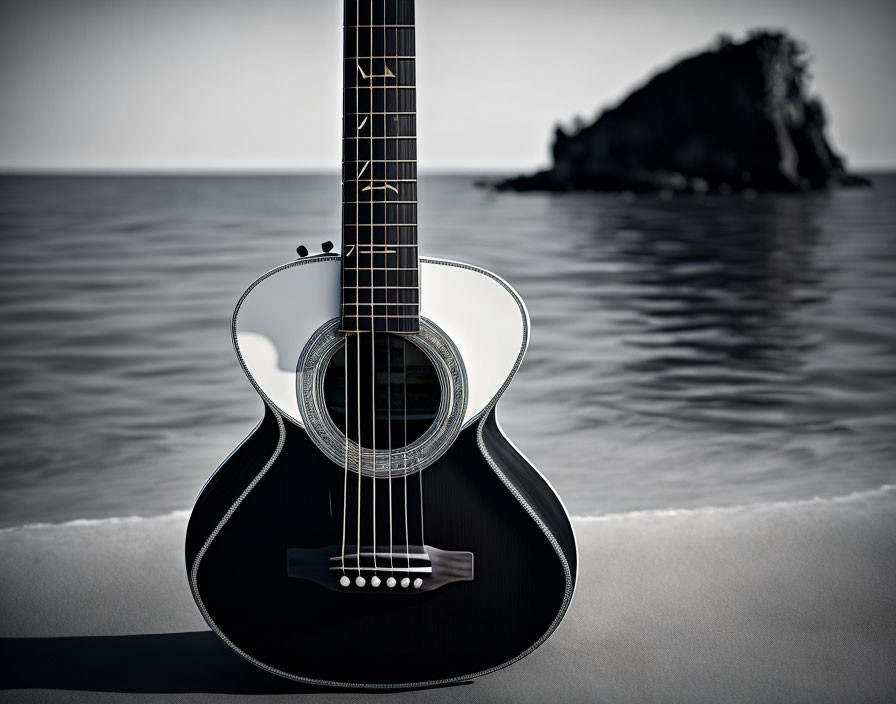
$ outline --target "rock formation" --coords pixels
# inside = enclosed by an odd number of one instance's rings
[[[847,174],[842,158],[833,151],[824,134],[826,119],[819,99],[807,95],[808,78],[803,46],[783,32],[754,32],[740,44],[722,36],[714,49],[683,60],[656,76],[613,108],[602,113],[593,123],[568,133],[558,127],[552,148],[553,162],[551,169],[497,183],[498,188],[520,190],[561,190],[578,189],[647,191],[665,189],[689,192],[746,190],[767,191],[790,191],[822,188],[832,184],[853,185],[869,183],[863,178]]]

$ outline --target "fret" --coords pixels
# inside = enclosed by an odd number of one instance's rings
[[[343,140],[343,158],[345,162],[391,161],[408,162],[416,160],[417,152],[416,141],[401,137],[384,140],[373,140],[369,138],[360,140]]]
[[[368,283],[364,284],[357,280],[349,285],[356,286],[377,286],[376,281],[382,281],[382,286],[389,283],[384,274],[377,273],[380,272],[387,272],[394,273],[399,277],[414,277],[418,275],[419,267],[415,266],[411,267],[389,267],[359,266],[350,266],[344,261],[342,269],[343,276],[356,274],[363,275],[365,274],[374,276],[375,283],[369,284],[369,276],[367,277]],[[402,280],[400,285],[407,285],[409,282]],[[355,256],[353,255],[347,259],[355,260]],[[399,282],[396,278],[396,286]]]
[[[416,220],[416,204],[397,204],[376,201],[368,203],[343,203],[343,224],[361,225],[378,223],[389,224],[399,224]]]
[[[352,271],[360,270],[375,271],[416,271],[418,267],[417,251],[413,248],[379,249],[374,250],[368,249],[366,244],[359,244],[349,251],[347,247],[343,268]],[[348,266],[349,262],[355,266]]]
[[[398,202],[383,200],[379,198],[361,202],[350,200],[346,197],[356,195],[348,191],[343,202],[343,213],[346,218],[344,224],[360,225],[371,224],[398,225],[416,220],[416,201]],[[358,219],[348,217],[357,215]]]
[[[343,320],[342,324],[339,331],[346,334],[363,334],[373,332],[389,332],[399,334],[414,334],[419,332],[419,320],[392,319],[387,318],[383,319],[351,320]],[[358,329],[362,325],[366,326]]]
[[[416,160],[405,160],[401,161],[391,160],[378,160],[374,161],[368,160],[362,161],[356,160],[351,162],[343,162],[343,174],[349,182],[355,180],[368,182],[372,179],[376,181],[391,181],[402,178],[410,178],[414,179],[417,177]]]
[[[364,140],[374,140],[397,139],[416,140],[416,136],[411,136],[400,135],[396,136],[346,136],[345,139],[350,140],[355,140],[359,141]]]
[[[344,138],[353,140],[398,138],[416,140],[416,116],[407,114],[368,113],[366,114],[353,114],[346,117],[343,124]]]
[[[343,97],[343,110],[345,114],[366,114],[383,112],[388,113],[402,112],[407,113],[412,113],[416,111],[416,91],[413,87],[406,90],[391,90],[380,87],[373,88],[366,86],[344,90]]]
[[[361,287],[352,285],[350,286],[344,286],[343,289],[346,294],[354,292],[357,293],[364,293],[364,292],[377,294],[380,292],[384,292],[392,290],[400,292],[404,292],[408,293],[413,292],[418,294],[420,289],[416,286],[386,285],[377,286],[373,288],[369,287]]]
[[[368,224],[348,225],[343,228],[344,251],[346,256],[351,256],[352,248],[359,249],[373,246],[378,247],[396,246],[400,244],[406,244],[410,248],[417,246],[417,231],[407,225],[398,225],[376,224],[372,225]]]
[[[362,266],[356,267],[343,265],[343,288],[381,288],[389,285],[402,286],[412,285],[419,272],[419,267],[380,267]],[[395,274],[392,278],[383,272]],[[372,275],[374,283],[370,283]]]
[[[406,247],[408,251],[414,256],[414,261],[416,261],[416,251],[413,249],[418,245],[413,242],[408,242],[403,244],[383,243],[372,243],[368,244],[361,242],[354,244],[348,243],[346,246],[347,249],[351,247],[363,254],[378,256],[382,255],[385,251],[365,251],[371,248],[386,248],[386,249]],[[397,251],[393,252],[389,251],[396,256],[400,255],[404,257],[406,253]],[[346,254],[350,257],[353,254]]]
[[[407,245],[409,249],[416,247],[416,230],[406,225],[397,226],[389,225],[376,225],[372,227],[368,225],[351,226],[343,228],[343,237],[345,254],[351,257],[351,248],[359,249],[373,246],[378,247],[397,246],[401,244]]]
[[[405,304],[407,303],[387,303],[365,304],[343,304],[342,311],[343,317],[360,317],[383,314],[390,317],[413,316],[419,315],[419,307],[417,303]]]
[[[348,302],[340,303],[341,307],[351,309],[360,314],[362,309],[375,310],[378,308],[415,309],[419,308],[419,302],[400,302],[386,301],[384,302],[359,302],[361,303]],[[402,312],[415,312],[412,310],[406,310]]]
[[[381,310],[357,312],[357,313],[347,310],[342,311],[342,316],[344,320],[348,320],[350,326],[354,321],[359,324],[370,323],[372,318],[383,318],[387,320],[383,323],[392,331],[403,331],[400,327],[396,330],[394,330],[393,326],[397,327],[402,324],[406,325],[412,323],[414,319],[418,318],[419,313],[415,311],[405,310],[390,310]]]
[[[352,304],[357,302],[362,304],[379,303],[404,304],[404,303],[415,304],[419,303],[419,291],[416,286],[393,286],[363,287],[347,286],[342,288],[343,298],[343,303]]]
[[[343,270],[342,289],[377,289],[388,285],[401,286],[419,285],[418,277],[419,272],[415,270],[411,271],[391,271],[363,269],[357,270],[347,268]]]
[[[389,24],[394,24],[414,26],[415,17],[413,0],[346,0],[344,7],[344,15],[346,24],[352,23],[367,24],[382,22]]]
[[[357,244],[356,247],[417,247],[417,242],[372,242],[369,244]],[[392,227],[392,225],[386,225],[383,227]],[[408,227],[408,225],[402,225],[402,227]],[[374,227],[380,227],[382,226],[374,225]]]
[[[419,312],[420,306],[419,292],[416,288],[412,289],[408,288],[402,289],[378,287],[373,289],[368,288],[343,288],[342,293],[342,309],[357,313],[362,310],[371,311],[371,305],[381,308],[388,306],[401,306],[406,314]]]
[[[369,321],[370,326],[364,329],[349,328],[345,324],[345,320],[338,331],[346,335],[363,334],[374,332],[387,332],[399,334],[409,334],[419,332],[419,326],[415,329],[409,329],[413,321],[395,320],[377,320]]]
[[[351,181],[356,184],[354,196],[361,202],[366,203],[379,201],[397,203],[417,203],[417,187],[415,182],[408,182],[384,180],[374,180],[362,178],[355,179]],[[346,189],[344,202],[356,202],[348,199],[352,189]]]
[[[381,31],[360,31],[359,27],[353,25],[344,27],[344,56],[369,57],[380,55],[387,56],[394,55],[413,56],[415,52],[415,27],[405,28],[400,27],[392,28],[386,28]]]

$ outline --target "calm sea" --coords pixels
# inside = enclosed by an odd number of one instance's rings
[[[836,496],[896,482],[896,176],[878,176],[875,189],[786,196],[627,199],[607,194],[499,194],[475,188],[472,177],[431,176],[420,183],[420,241],[423,254],[463,260],[491,269],[513,283],[529,305],[533,329],[528,357],[498,410],[505,431],[553,482],[573,514],[588,515],[661,508],[688,508]],[[229,317],[240,294],[258,275],[295,256],[296,244],[316,251],[323,240],[338,242],[340,193],[337,176],[0,177],[0,525],[159,513],[188,508],[206,478],[258,419],[262,406],[234,359],[229,336]]]

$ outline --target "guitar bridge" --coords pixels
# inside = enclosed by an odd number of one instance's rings
[[[287,577],[310,581],[332,590],[350,593],[420,593],[434,590],[452,582],[473,580],[473,552],[447,551],[428,546],[392,546],[391,548],[364,546],[359,550],[354,546],[347,546],[344,554],[341,544],[312,549],[291,548],[287,550]]]

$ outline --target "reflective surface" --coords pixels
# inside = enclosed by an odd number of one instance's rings
[[[420,182],[421,254],[467,260],[497,272],[517,289],[529,305],[533,331],[528,356],[498,411],[506,433],[557,487],[571,512],[582,515],[641,509],[735,504],[838,495],[896,482],[896,179],[877,176],[875,189],[804,195],[630,200],[611,194],[497,194],[475,189],[468,177],[431,177]],[[235,360],[229,338],[230,314],[241,293],[259,274],[295,256],[294,246],[339,239],[339,177],[210,177],[0,179],[0,376],[5,399],[0,409],[0,524],[156,513],[189,507],[202,482],[257,420],[261,405]]]

